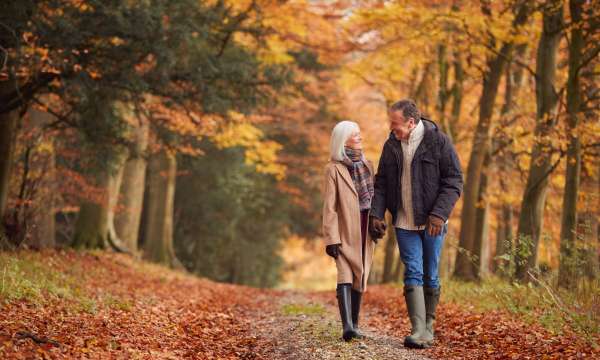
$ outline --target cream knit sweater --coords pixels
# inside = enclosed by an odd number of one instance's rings
[[[412,200],[411,166],[414,155],[424,136],[424,126],[421,120],[411,132],[408,140],[401,140],[401,144],[403,152],[403,167],[400,185],[401,195],[402,201],[397,211],[397,219],[395,225],[395,227],[407,230],[423,230],[426,226],[415,226],[414,221],[414,214]]]

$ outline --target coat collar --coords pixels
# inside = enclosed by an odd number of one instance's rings
[[[435,139],[435,132],[439,131],[438,126],[432,120],[422,117],[421,118],[421,122],[424,128],[423,133],[423,138],[419,146],[415,152],[414,159],[420,157],[422,153],[426,152],[430,147]],[[393,132],[390,132],[388,141],[402,154],[402,150],[400,141],[396,138]]]
[[[356,189],[353,181],[349,171],[346,165],[340,161],[332,160],[332,162],[335,166],[338,172],[342,177],[347,184],[352,190],[354,194],[359,195]],[[374,169],[372,163],[368,160],[366,160],[365,163],[372,177],[374,174]]]

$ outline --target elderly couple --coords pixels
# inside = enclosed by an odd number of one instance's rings
[[[384,145],[376,175],[370,162],[364,157],[359,126],[355,122],[343,121],[334,126],[330,143],[331,161],[326,165],[323,214],[323,230],[327,254],[335,259],[337,270],[337,297],[343,328],[343,340],[364,337],[358,330],[358,325],[362,294],[366,289],[375,244],[387,231],[384,216],[386,209],[391,213],[402,262],[405,266],[404,281],[404,295],[412,330],[404,340],[404,346],[412,348],[424,348],[432,345],[434,338],[433,328],[436,308],[440,295],[438,271],[443,240],[447,232],[447,220],[462,191],[462,174],[456,151],[447,136],[431,121],[422,117],[413,100],[402,100],[393,104],[388,111],[391,134]]]

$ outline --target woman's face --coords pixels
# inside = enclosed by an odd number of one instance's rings
[[[348,139],[345,144],[345,146],[349,148],[358,150],[362,149],[362,140],[360,131],[356,131],[352,133],[352,134]]]

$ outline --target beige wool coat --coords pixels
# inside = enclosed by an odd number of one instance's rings
[[[341,244],[340,253],[336,261],[338,283],[351,283],[354,289],[360,291],[366,291],[368,278],[375,245],[367,231],[365,249],[363,253],[359,202],[358,195],[348,168],[340,161],[330,161],[325,168],[323,219],[323,230],[325,245],[336,244]],[[367,160],[367,165],[372,178],[374,173],[372,163]]]

